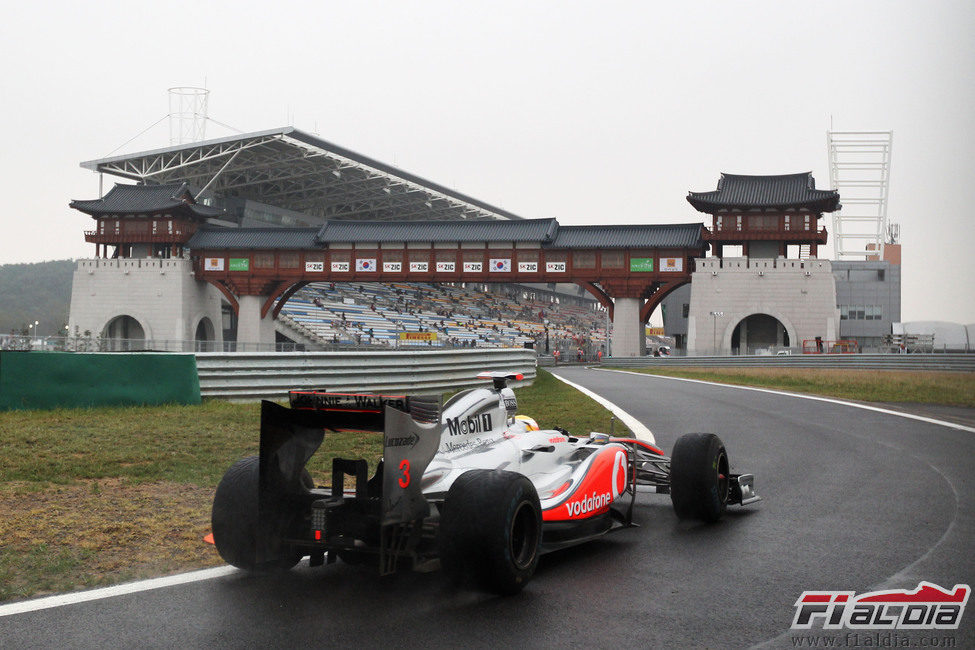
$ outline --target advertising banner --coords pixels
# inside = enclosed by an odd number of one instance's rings
[[[660,272],[679,272],[683,271],[683,258],[661,258],[660,263]]]
[[[630,258],[630,272],[653,272],[653,258]]]
[[[437,340],[437,332],[401,332],[399,335],[400,340],[421,341],[433,341]]]

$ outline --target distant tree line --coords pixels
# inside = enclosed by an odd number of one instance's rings
[[[36,263],[0,265],[0,333],[34,334],[27,326],[39,321],[38,331],[41,336],[64,335],[64,329],[68,319],[72,281],[75,262],[71,260],[57,260]]]

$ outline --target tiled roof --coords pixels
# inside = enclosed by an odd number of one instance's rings
[[[839,193],[834,190],[815,190],[815,181],[810,172],[781,175],[739,175],[722,173],[717,190],[708,192],[688,192],[687,201],[698,211],[710,214],[723,209],[776,208],[780,209],[797,208],[805,208],[815,212],[830,212],[840,209]]]
[[[318,247],[315,238],[318,228],[240,228],[213,227],[198,229],[187,244],[190,249],[207,249],[216,250],[239,249],[280,249],[284,250],[305,249],[314,249]]]
[[[322,248],[331,243],[424,242],[533,242],[547,248],[700,248],[708,246],[702,239],[703,228],[701,223],[650,225],[559,226],[555,219],[511,221],[459,221],[379,222],[329,221],[321,228],[235,228],[209,227],[198,230],[187,244],[192,249],[307,249]]]
[[[555,219],[508,220],[507,221],[467,220],[390,221],[373,221],[331,220],[326,222],[320,230],[316,239],[320,244],[337,243],[358,243],[390,241],[401,242],[471,242],[494,241],[533,242],[547,243],[552,239],[559,226]]]
[[[74,200],[70,202],[70,207],[86,213],[94,217],[113,214],[153,214],[165,212],[188,212],[200,218],[222,215],[224,211],[196,203],[187,183],[176,183],[164,185],[144,185],[116,184],[102,199],[86,200]]]
[[[702,224],[698,223],[685,224],[586,226],[560,226],[553,242],[545,246],[549,248],[697,248],[706,246],[702,238]]]

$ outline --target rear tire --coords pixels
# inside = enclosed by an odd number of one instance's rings
[[[297,564],[303,556],[289,546],[282,545],[279,541],[282,531],[265,531],[265,537],[259,545],[258,514],[259,459],[256,455],[237,461],[225,474],[217,488],[212,509],[211,520],[214,542],[219,554],[228,563],[243,570],[259,571],[287,570]],[[306,486],[312,482],[306,471],[302,477],[302,483]],[[258,559],[258,546],[266,550],[265,557]]]
[[[729,463],[725,448],[719,437],[712,433],[693,433],[681,436],[675,444],[671,458],[671,498],[675,512],[680,519],[699,519],[709,523],[719,520],[726,508],[730,492]]]
[[[539,500],[533,484],[522,474],[499,470],[471,470],[461,475],[452,485],[446,497],[440,523],[440,546],[441,564],[449,579],[456,584],[473,586],[503,595],[517,594],[531,579],[537,566],[541,539],[542,518]]]

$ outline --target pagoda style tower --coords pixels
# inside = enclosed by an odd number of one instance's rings
[[[714,257],[698,260],[692,277],[687,336],[688,354],[755,354],[785,349],[800,350],[807,341],[829,342],[837,338],[839,315],[836,305],[836,288],[829,261],[817,259],[818,247],[827,243],[827,231],[818,224],[824,213],[840,209],[839,194],[831,190],[817,190],[810,172],[795,174],[758,176],[722,174],[715,191],[689,193],[687,199],[696,210],[712,215],[712,227],[704,238],[713,245]],[[741,246],[741,256],[728,257],[725,247]]]
[[[141,349],[146,341],[198,341],[200,349],[210,349],[222,339],[221,295],[214,287],[195,278],[186,243],[209,218],[222,216],[223,211],[197,203],[186,183],[163,185],[133,185],[117,184],[101,199],[72,201],[69,206],[89,215],[95,220],[95,229],[85,232],[86,241],[95,244],[95,259],[80,260],[73,279],[69,329],[116,341],[114,349]]]
[[[743,256],[767,258],[788,257],[789,245],[798,246],[798,258],[817,257],[818,246],[828,243],[825,228],[820,229],[819,222],[825,212],[833,212],[840,208],[838,192],[831,190],[817,190],[810,172],[796,174],[769,176],[757,176],[722,174],[715,191],[705,192],[689,192],[687,200],[697,211],[712,215],[712,229],[705,239],[712,243],[715,256],[722,258],[724,245],[741,245]]]
[[[94,217],[97,229],[85,232],[86,241],[96,245],[96,258],[163,258],[182,257],[184,246],[200,225],[209,218],[222,215],[224,211],[198,204],[185,183],[153,186],[116,184],[103,198],[92,200],[73,200],[69,206]],[[109,254],[110,246],[114,251]]]

